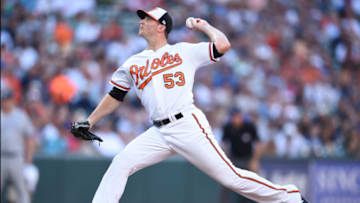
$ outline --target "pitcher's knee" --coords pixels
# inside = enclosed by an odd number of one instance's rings
[[[291,184],[283,186],[286,188],[288,192],[295,191],[299,191],[299,190],[295,185]]]
[[[112,165],[116,165],[116,167],[119,173],[124,172],[129,176],[136,171],[136,166],[139,165],[134,157],[130,154],[125,151],[122,151],[114,157],[112,161]]]

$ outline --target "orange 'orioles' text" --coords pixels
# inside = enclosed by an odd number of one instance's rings
[[[176,55],[171,55],[167,52],[165,52],[161,58],[162,59],[156,58],[153,59],[150,66],[150,62],[149,58],[146,62],[146,65],[143,66],[133,65],[130,66],[130,73],[135,82],[136,87],[138,87],[138,89],[142,89],[151,81],[152,77],[158,74],[182,64],[182,59],[178,53],[174,54]],[[139,85],[140,81],[142,83]]]

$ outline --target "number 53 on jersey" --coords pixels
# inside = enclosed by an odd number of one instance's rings
[[[184,86],[185,84],[185,78],[183,72],[175,72],[177,73],[164,74],[163,77],[165,87],[169,89],[173,88],[175,85],[180,86]]]

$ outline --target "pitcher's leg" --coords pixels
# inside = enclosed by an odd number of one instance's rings
[[[157,163],[169,157],[175,153],[167,146],[167,145],[155,128],[150,128],[127,145],[123,151],[116,155],[106,172],[96,192],[92,202],[95,203],[117,203],[121,197],[124,191],[127,180],[130,175],[141,169],[146,167]]]
[[[172,143],[174,146],[174,150],[207,174],[228,188],[240,194],[258,202],[276,202],[297,203],[301,203],[301,197],[297,188],[293,185],[285,186],[276,185],[252,172],[236,168],[226,156],[218,144],[211,132],[211,130],[205,117],[202,113],[193,113],[194,123],[193,133],[191,131],[192,139],[180,140],[182,139],[174,139],[173,142],[187,142],[185,143]],[[188,138],[190,135],[184,135]]]

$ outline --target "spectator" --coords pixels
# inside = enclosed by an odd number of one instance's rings
[[[121,38],[123,34],[123,30],[119,25],[115,19],[112,19],[108,24],[104,26],[102,30],[100,35],[102,40],[109,41],[114,41],[120,39],[122,39]]]
[[[349,136],[347,138],[345,146],[346,148],[346,152],[348,153],[349,157],[353,158],[360,159],[360,143],[359,130],[357,131],[353,130],[355,131],[351,131]]]
[[[54,32],[54,37],[55,41],[59,44],[63,51],[65,51],[69,50],[73,39],[73,30],[63,19],[59,17],[59,21],[56,25]]]
[[[50,81],[50,91],[51,97],[54,102],[54,103],[59,104],[69,103],[72,99],[76,91],[76,87],[74,85],[69,79],[69,78],[62,74],[57,76]]]
[[[80,21],[80,22],[75,31],[75,39],[76,39],[78,43],[89,43],[93,42],[98,39],[98,38],[100,35],[101,28],[94,18],[90,17],[85,17],[85,19]]]
[[[304,136],[300,134],[297,127],[295,123],[289,122],[288,122],[283,125],[282,130],[277,133],[274,138],[275,145],[276,149],[276,154],[278,157],[295,158],[302,158],[307,157],[310,153],[310,148],[307,141],[305,140]]]

